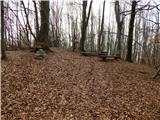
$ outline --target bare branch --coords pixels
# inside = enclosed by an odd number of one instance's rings
[[[23,1],[21,1],[21,3],[23,6],[26,17],[27,22],[30,32],[34,38],[35,40],[36,38],[36,37],[31,28],[29,21],[28,15]]]

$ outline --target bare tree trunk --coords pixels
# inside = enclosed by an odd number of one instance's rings
[[[147,29],[149,29],[147,25],[147,23],[144,19],[143,22],[143,42],[142,51],[141,64],[149,64],[149,60],[147,48],[147,43],[149,35],[149,30]],[[146,14],[145,18],[146,17],[147,19],[148,15],[148,14]],[[146,12],[148,13],[149,11]]]
[[[110,28],[111,30],[110,26],[111,28],[110,21],[111,23],[111,18],[109,18],[108,26],[107,31],[107,48],[108,56],[111,52],[112,45],[111,42],[111,33],[110,30],[111,32]],[[111,12],[111,4],[110,6],[109,15],[110,17],[112,13]]]
[[[123,20],[122,15],[119,13],[121,12],[120,9],[119,1],[116,1],[115,4],[115,12],[116,16],[117,28],[117,39],[118,43],[117,48],[117,56],[120,57],[121,57],[121,36],[122,32]]]
[[[70,16],[69,12],[67,16],[68,20],[68,37],[69,39],[68,44],[69,42],[68,46],[70,49],[71,46],[71,41],[72,43],[71,38],[70,25],[71,27],[70,22]]]
[[[99,53],[100,49],[100,42],[99,37],[101,29],[101,15],[100,8],[99,6],[98,19],[98,33],[97,46],[97,53]]]
[[[137,60],[139,52],[139,46],[138,46],[140,35],[139,36],[141,22],[141,12],[139,16],[137,20],[136,18],[135,27],[135,38],[134,47],[133,56],[133,60],[137,62],[138,64],[138,60]]]
[[[86,11],[87,5],[87,1],[84,0],[83,3],[83,14],[82,18],[83,16],[82,21],[83,19],[82,24],[82,29],[81,34],[82,34],[80,42],[80,48],[83,53],[84,49],[84,45],[86,37],[86,30],[88,29],[86,29],[88,25],[89,18],[91,10],[92,4],[93,1],[91,0],[88,14],[87,19],[86,16]]]
[[[26,42],[29,47],[31,44],[30,40],[29,39],[29,33],[28,29],[27,24],[25,25],[26,29],[26,36],[27,40],[26,38],[27,41]]]
[[[78,42],[78,38],[76,32],[78,30],[77,27],[77,18],[75,23],[73,19],[72,22],[72,28],[73,26],[72,31],[72,47],[74,52],[77,48],[76,49],[76,44],[78,44],[79,40]]]
[[[127,54],[126,59],[128,62],[132,62],[132,50],[133,36],[134,22],[135,21],[136,9],[135,10],[137,3],[136,1],[132,1],[132,8],[130,22],[129,26],[129,30],[127,44]]]
[[[36,41],[36,37],[32,30],[32,29],[29,22],[29,18],[26,10],[25,5],[23,1],[21,1],[22,6],[23,6],[26,17],[27,24],[30,31],[30,32]]]
[[[40,34],[39,38],[38,39],[39,41],[37,42],[43,42],[43,49],[48,50],[49,50],[49,44],[47,43],[49,43],[48,39],[49,27],[49,1],[40,1],[40,5],[41,11],[40,9],[41,19]]]
[[[35,16],[36,26],[36,38],[38,38],[39,34],[39,25],[38,16],[38,12],[36,2],[37,1],[33,0],[35,12]]]
[[[91,42],[90,40],[91,44],[91,51],[95,50],[94,49],[94,38],[95,34],[94,36],[94,29],[93,27],[94,23],[93,22],[94,18],[93,13],[92,11],[91,18],[91,33],[90,31],[91,37]]]
[[[104,19],[105,5],[105,0],[104,0],[103,7],[102,20],[101,24],[101,28],[98,39],[99,42],[97,43],[100,43],[98,47],[98,53],[100,53],[102,49],[101,50],[101,45],[105,42],[103,41],[101,42],[101,38],[103,33],[104,27]],[[103,40],[105,39],[102,39],[102,41]]]
[[[83,1],[83,14],[82,18],[83,16],[82,21],[82,30],[81,35],[82,33],[80,44],[80,48],[83,53],[84,49],[84,45],[86,34],[85,24],[86,16],[86,15],[87,1]]]
[[[1,1],[1,58],[2,60],[7,58],[6,55],[5,51],[5,47],[4,34],[4,3],[5,2]]]
[[[159,38],[158,37],[160,28],[160,24],[157,24],[155,38],[154,37],[154,41],[153,45],[154,43],[153,48],[152,62],[153,65],[156,65],[158,61],[157,62],[158,56],[158,48],[159,50],[158,45],[158,40]],[[157,17],[158,16],[156,19],[158,20],[156,20],[157,22],[158,23],[160,19],[159,20],[160,15],[158,11]]]
[[[19,46],[19,45],[18,41],[19,43],[19,26],[17,18],[16,20],[16,30],[17,28],[16,37],[17,47],[21,48]],[[16,14],[18,17],[18,12],[19,8],[18,10],[19,3],[17,2],[16,2],[16,10],[17,10]]]

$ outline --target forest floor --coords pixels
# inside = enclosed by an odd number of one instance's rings
[[[4,120],[70,120],[160,120],[160,79],[150,79],[149,74],[153,69],[147,66],[130,63],[120,60],[111,60],[107,62],[102,62],[98,57],[88,57],[82,56],[78,53],[74,53],[70,50],[53,48],[53,52],[48,55],[47,59],[41,60],[37,60],[33,58],[33,53],[26,51],[13,51],[7,52],[8,60],[6,61],[2,61],[2,70],[1,74],[2,78],[1,83],[1,94],[2,98],[1,113],[1,119]]]

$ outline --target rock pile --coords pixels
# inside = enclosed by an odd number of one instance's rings
[[[40,60],[41,60],[47,57],[47,55],[45,51],[42,49],[38,49],[40,50],[36,51],[34,58]]]

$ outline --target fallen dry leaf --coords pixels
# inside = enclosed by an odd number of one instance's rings
[[[7,52],[8,60],[2,62],[2,120],[16,120],[20,119],[25,120],[52,120],[56,119],[61,120],[122,120],[131,120],[160,120],[160,114],[155,109],[160,101],[160,80],[153,80],[148,77],[148,73],[153,70],[153,69],[143,65],[134,64],[119,60],[118,61],[112,60],[103,63],[98,57],[88,57],[82,56],[78,53],[74,53],[70,50],[63,49],[57,48],[59,49],[53,48],[54,52],[49,54],[47,59],[39,60],[34,59],[33,54],[27,51],[13,51]]]

